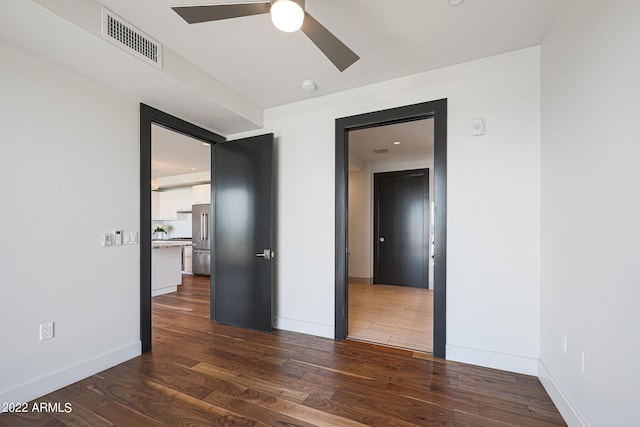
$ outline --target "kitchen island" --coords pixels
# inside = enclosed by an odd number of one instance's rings
[[[185,246],[191,246],[191,242],[177,241],[152,241],[151,295],[152,297],[177,291],[177,286],[182,284],[182,251]]]

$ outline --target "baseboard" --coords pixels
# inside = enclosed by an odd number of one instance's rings
[[[574,406],[570,402],[565,394],[548,371],[541,360],[538,360],[538,378],[554,403],[567,424],[571,427],[587,427],[586,423]]]
[[[138,356],[141,354],[141,341],[111,352],[99,356],[93,359],[43,377],[34,380],[6,391],[0,392],[0,407],[3,402],[28,402],[102,371]]]
[[[371,277],[353,277],[349,276],[348,279],[348,283],[353,284],[358,284],[369,285],[373,284],[373,278]]]
[[[153,297],[166,294],[169,293],[177,292],[177,287],[178,285],[174,286],[170,286],[153,290],[151,296]]]
[[[329,325],[284,318],[280,317],[276,317],[276,328],[278,329],[307,334],[322,337],[333,339],[335,334],[334,325]]]
[[[538,359],[509,354],[469,348],[452,345],[446,345],[446,359],[454,361],[476,365],[496,369],[528,375],[537,376],[538,370]]]

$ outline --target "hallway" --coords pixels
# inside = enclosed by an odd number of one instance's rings
[[[433,290],[400,286],[380,285],[349,284],[349,329],[348,338],[356,340],[381,344],[429,353],[433,352]]]

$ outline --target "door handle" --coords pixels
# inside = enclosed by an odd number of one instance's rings
[[[269,249],[264,249],[262,253],[258,253],[257,252],[256,257],[260,257],[264,258],[268,260],[272,259],[275,255],[274,252]]]
[[[201,212],[200,233],[200,240],[205,240],[204,237],[204,221],[205,223],[204,215],[206,214],[202,213]]]
[[[205,219],[204,226],[204,231],[205,231],[203,240],[209,240],[209,224],[208,215],[206,212],[204,215],[204,221]]]

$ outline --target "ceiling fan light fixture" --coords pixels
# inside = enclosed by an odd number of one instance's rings
[[[300,29],[304,20],[305,14],[303,9],[297,1],[293,0],[276,0],[271,4],[270,12],[273,25],[280,30],[284,32],[294,32]]]

